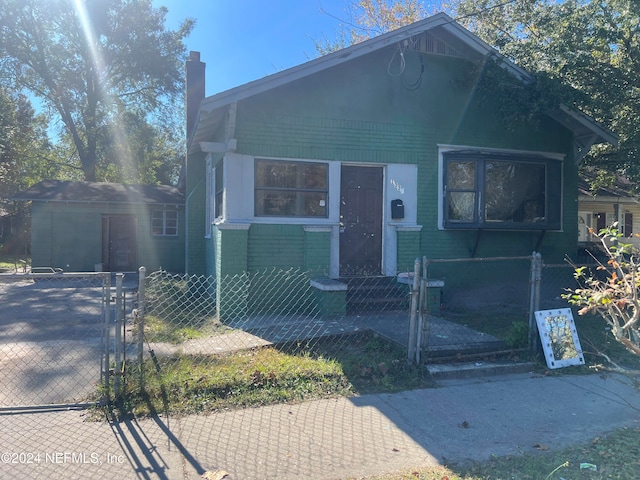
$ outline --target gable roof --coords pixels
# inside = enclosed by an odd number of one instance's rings
[[[74,203],[101,203],[154,204],[184,206],[184,195],[175,187],[166,185],[128,184],[76,181],[44,180],[23,191],[16,194],[11,198],[15,200]]]
[[[578,180],[578,190],[579,198],[583,200],[613,200],[619,202],[638,203],[638,197],[632,193],[633,189],[632,183],[628,178],[620,176],[616,178],[615,183],[608,185],[601,185],[594,191],[591,186],[596,177],[592,172],[582,172]]]
[[[428,32],[445,42],[462,57],[476,61],[494,55],[501,60],[503,67],[524,81],[532,81],[533,77],[523,69],[503,56],[499,52],[444,13],[438,13],[415,23],[317,58],[305,63],[267,76],[206,98],[201,103],[196,124],[192,136],[188,141],[190,151],[208,140],[208,133],[225,118],[228,108],[236,102],[292,82],[383,48]],[[604,143],[617,144],[618,138],[614,133],[596,123],[591,117],[563,105],[549,115],[575,133],[576,156],[581,159],[593,144]]]

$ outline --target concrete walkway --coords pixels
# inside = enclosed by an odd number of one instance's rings
[[[452,466],[471,460],[485,460],[493,456],[536,452],[535,445],[545,445],[552,450],[583,442],[623,426],[640,427],[640,394],[621,377],[592,375],[547,377],[531,374],[513,375],[443,382],[439,388],[348,398],[342,398],[224,412],[206,416],[166,417],[112,423],[87,421],[86,411],[68,411],[0,414],[1,447],[0,478],[95,479],[198,479],[204,472],[225,471],[229,480],[276,479],[342,479],[383,473],[399,469],[440,464]]]

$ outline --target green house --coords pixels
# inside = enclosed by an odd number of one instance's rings
[[[187,64],[187,117],[188,147],[186,184],[187,214],[186,270],[191,274],[226,275],[293,267],[334,280],[353,275],[392,276],[411,270],[416,257],[457,258],[530,255],[532,251],[542,252],[546,259],[559,259],[577,250],[577,164],[593,144],[616,141],[616,137],[584,114],[561,105],[534,123],[523,119],[505,127],[504,115],[495,99],[480,99],[475,83],[468,80],[489,57],[498,58],[504,69],[527,83],[531,76],[443,13],[416,23],[247,84],[204,98],[204,68],[199,52],[192,52]]]
[[[150,272],[161,268],[169,271],[184,272],[185,229],[184,196],[177,188],[164,185],[130,185],[110,183],[45,180],[15,195],[14,200],[31,201],[31,244],[32,264],[34,268],[51,267],[73,272],[92,271],[135,272],[143,264]]]

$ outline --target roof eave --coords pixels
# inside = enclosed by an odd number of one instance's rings
[[[494,54],[498,56],[501,66],[525,82],[532,81],[533,76],[501,54],[494,48],[485,42],[444,13],[439,13],[420,21],[304,63],[205,98],[201,104],[193,134],[188,142],[189,153],[200,151],[199,142],[210,140],[206,136],[225,119],[225,108],[232,103],[272,89],[332,67],[429,30],[441,28],[454,37],[475,54],[485,57]],[[576,161],[580,161],[594,144],[609,143],[617,146],[619,139],[615,134],[597,124],[593,119],[562,104],[556,112],[549,112],[550,116],[575,133]]]

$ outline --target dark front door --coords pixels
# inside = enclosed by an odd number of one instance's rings
[[[341,177],[340,275],[379,275],[381,271],[382,247],[382,205],[383,171],[382,167],[368,167],[342,166]]]
[[[118,216],[109,216],[103,217],[103,256],[104,264],[107,270],[112,272],[137,271],[137,220],[135,216],[131,215],[120,215]]]

